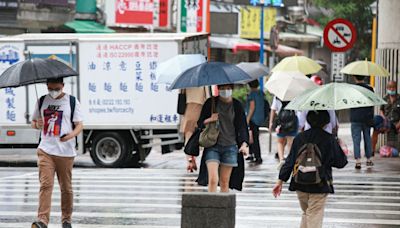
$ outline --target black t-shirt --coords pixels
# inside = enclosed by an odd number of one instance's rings
[[[366,123],[372,120],[374,115],[374,110],[373,106],[370,106],[368,107],[354,108],[350,109],[350,120],[351,122],[362,123]],[[365,83],[358,83],[355,85],[361,86],[373,92],[374,92],[373,88],[367,84]]]

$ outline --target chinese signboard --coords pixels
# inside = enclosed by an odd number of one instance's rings
[[[20,87],[18,88],[10,88],[0,89],[0,124],[4,125],[17,123],[20,124],[26,123],[25,114],[25,106],[21,105],[17,105],[25,102],[26,94],[25,87]],[[16,63],[24,60],[23,50],[25,46],[21,43],[16,43],[12,44],[8,44],[0,45],[0,73],[2,73],[8,68],[12,65]]]
[[[337,52],[332,52],[331,57],[331,61],[332,65],[331,66],[331,78],[333,81],[340,82],[344,80],[344,75],[339,71],[344,67],[345,63],[345,53]]]
[[[246,6],[246,10],[243,6],[241,9],[241,14],[240,37],[250,39],[256,39],[260,38],[260,21],[261,15],[260,8],[258,7]],[[264,31],[268,33],[271,29],[276,23],[275,17],[276,19],[277,12],[275,8],[264,8]]]
[[[207,0],[179,0],[178,11],[178,32],[184,32],[182,33],[191,32],[206,32],[207,30],[206,26],[207,14]]]
[[[81,43],[80,46],[81,53],[80,58],[80,81],[81,101],[83,114],[91,118],[87,120],[87,124],[104,124],[104,120],[107,120],[107,124],[135,124],[140,125],[165,124],[177,125],[179,117],[176,113],[176,91],[168,91],[165,85],[158,84],[155,72],[160,61],[164,61],[169,58],[177,54],[177,43],[142,41],[140,42],[107,42]]]
[[[110,0],[105,2],[105,11],[107,15],[106,26],[152,26],[158,28],[169,28],[171,25],[170,19],[171,11],[171,7],[170,0]]]

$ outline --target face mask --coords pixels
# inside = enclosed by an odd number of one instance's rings
[[[49,95],[54,99],[55,99],[61,95],[62,93],[62,91],[60,90],[56,91],[58,90],[49,90]]]
[[[220,96],[226,98],[230,98],[232,96],[232,92],[234,92],[230,89],[225,89],[227,90],[220,90],[219,93]]]
[[[390,95],[396,95],[396,91],[394,90],[387,90],[387,94]]]

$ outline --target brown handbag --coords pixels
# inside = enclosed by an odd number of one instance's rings
[[[217,122],[212,122],[207,124],[200,134],[199,141],[199,145],[205,148],[208,148],[214,146],[217,142],[220,130],[219,127],[219,121],[215,121]],[[216,113],[214,97],[211,97],[212,101],[211,114]]]

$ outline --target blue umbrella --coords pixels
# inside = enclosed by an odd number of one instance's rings
[[[221,62],[206,62],[191,68],[185,71],[178,76],[169,88],[171,90],[176,89],[180,89],[194,87],[198,87],[214,85],[233,84],[242,81],[252,79],[249,75],[241,69],[235,65]]]

